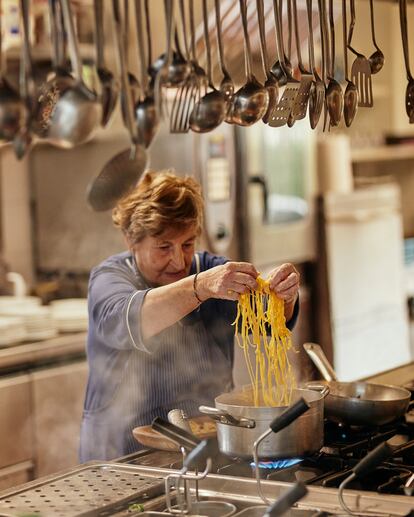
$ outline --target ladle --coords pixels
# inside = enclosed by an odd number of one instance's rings
[[[144,146],[138,144],[138,132],[134,122],[132,97],[129,85],[125,56],[125,51],[122,39],[122,25],[119,4],[119,0],[112,0],[113,14],[115,25],[115,33],[117,54],[121,80],[121,94],[125,98],[126,118],[127,127],[131,140],[131,147],[115,155],[104,167],[88,188],[87,195],[87,201],[94,211],[108,210],[114,207],[119,200],[133,189],[146,166],[147,156]]]
[[[209,36],[208,21],[207,0],[202,0],[203,18],[203,25],[206,50],[207,72],[208,81],[211,91],[202,97],[195,105],[190,116],[189,124],[191,129],[196,132],[201,133],[213,130],[223,121],[227,111],[227,102],[223,93],[215,88],[212,79],[212,75],[211,52]]]
[[[323,106],[325,97],[325,86],[320,76],[319,75],[315,65],[314,46],[313,23],[312,15],[313,9],[312,4],[312,0],[307,0],[307,12],[308,18],[309,40],[308,46],[309,54],[309,60],[314,79],[309,95],[309,115],[310,125],[312,129],[315,129],[319,121]]]
[[[168,70],[168,74],[165,74],[163,85],[167,87],[176,87],[182,84],[191,70],[191,66],[182,54],[180,47],[177,29],[175,28],[174,33],[175,51],[172,47]],[[163,68],[168,57],[168,50],[164,53],[155,61],[151,67],[151,74],[156,75],[161,68]],[[174,17],[173,10],[172,16]]]
[[[400,0],[399,4],[400,16],[400,20],[402,40],[403,51],[407,77],[408,83],[406,88],[406,92],[405,101],[406,112],[409,118],[409,123],[414,123],[414,79],[412,75],[410,67],[409,54],[408,29],[407,18],[407,0]]]
[[[173,51],[172,42],[174,27],[174,0],[164,0],[165,25],[166,43],[166,51],[163,55],[164,60],[162,65],[158,70],[155,77],[154,92],[154,96],[156,105],[160,118],[164,119],[168,112],[168,107],[166,99],[163,93],[163,87],[167,87],[171,85],[170,78],[170,68],[173,57]]]
[[[142,95],[135,107],[135,115],[139,140],[148,149],[159,127],[159,119],[158,112],[155,105],[152,89],[149,84],[148,79],[148,72],[150,61],[147,62],[145,56],[143,30],[142,18],[141,1],[135,1],[135,9],[136,27],[138,48],[140,64],[140,76],[142,91]],[[145,13],[147,32],[147,38],[148,54],[149,58],[151,54],[150,46],[151,46],[150,28],[150,24],[148,0],[145,0]]]
[[[101,124],[104,128],[108,123],[114,111],[118,97],[119,91],[119,82],[105,64],[104,47],[104,33],[103,0],[94,0],[95,31],[96,37],[96,69],[98,78],[100,82],[101,88],[100,100],[102,105],[102,115]]]
[[[25,103],[22,101],[18,92],[14,90],[5,76],[4,58],[2,50],[2,40],[1,21],[2,17],[0,17],[0,142],[7,142],[12,141],[21,128],[25,123],[27,115],[27,109]],[[1,8],[1,0],[0,2],[0,10]]]
[[[263,0],[256,0],[259,31],[260,46],[262,65],[266,79],[264,85],[267,91],[269,100],[266,111],[263,116],[263,122],[268,123],[271,114],[278,101],[279,91],[278,82],[269,69],[269,62],[266,44],[266,36],[264,14],[264,4]]]
[[[326,91],[326,98],[327,106],[330,118],[330,125],[335,127],[339,125],[341,118],[343,107],[343,98],[341,86],[334,78],[335,64],[335,35],[333,11],[333,0],[329,0],[329,14],[330,36],[330,43],[331,47],[330,58],[330,68],[328,68],[328,78],[329,82]]]
[[[68,36],[68,46],[73,76],[59,74],[45,84],[38,99],[38,104],[35,117],[35,126],[39,135],[62,147],[70,148],[85,142],[90,139],[102,120],[102,107],[95,93],[88,89],[82,80],[82,66],[78,47],[76,41],[73,17],[69,0],[61,0],[64,23]]]
[[[279,55],[277,60],[272,66],[270,71],[274,75],[278,82],[278,86],[284,86],[287,81],[286,71],[290,76],[293,70],[291,63],[285,53],[283,53],[283,58]],[[280,20],[283,20],[283,2],[279,2],[279,8],[277,5],[277,0],[273,0],[273,8],[275,14],[275,9],[279,9]],[[277,31],[276,23],[275,25],[275,30]]]
[[[217,38],[218,56],[219,64],[223,77],[220,84],[219,89],[224,96],[227,103],[230,105],[230,100],[234,92],[234,84],[231,78],[224,61],[224,53],[222,37],[222,29],[220,7],[220,0],[215,0],[215,14],[216,22]]]
[[[27,115],[25,123],[16,135],[13,141],[13,146],[16,156],[19,160],[23,158],[32,145],[33,139],[31,128],[31,123],[33,108],[34,93],[35,87],[33,77],[32,63],[30,41],[30,28],[29,3],[24,0],[19,1],[23,33],[23,42],[21,54],[20,69],[20,95],[22,100],[25,104],[27,109]]]
[[[383,67],[385,60],[384,54],[378,46],[376,40],[375,33],[374,10],[373,4],[373,0],[370,0],[370,16],[372,37],[373,43],[376,49],[373,54],[369,58],[371,70],[371,74],[377,74]]]
[[[345,79],[347,83],[344,95],[344,118],[346,126],[349,127],[352,123],[356,114],[358,105],[358,90],[355,84],[349,79],[348,70],[348,48],[347,27],[347,23],[346,0],[342,0],[343,35],[344,55],[344,65]]]
[[[269,99],[267,90],[256,79],[252,72],[252,62],[250,43],[250,39],[247,24],[247,11],[246,0],[239,0],[244,38],[246,83],[234,95],[232,101],[232,118],[235,123],[242,126],[249,126],[262,119],[267,109]]]

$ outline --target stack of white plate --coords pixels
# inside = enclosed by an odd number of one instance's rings
[[[87,298],[72,298],[70,299],[65,299],[52,301],[50,304],[53,318],[57,326],[59,332],[82,332],[87,330],[88,326],[88,317]]]
[[[0,310],[3,308],[13,307],[40,306],[41,304],[41,298],[34,296],[0,296]]]
[[[34,304],[30,305],[9,304],[9,305],[0,306],[0,316],[14,317],[22,320],[22,324],[26,334],[25,341],[32,341],[48,339],[55,337],[58,332],[57,326],[52,317],[51,311],[49,307],[38,306]]]
[[[0,347],[12,346],[16,344],[20,343],[26,339],[26,333],[24,325],[24,319],[17,317],[8,317],[0,316]]]

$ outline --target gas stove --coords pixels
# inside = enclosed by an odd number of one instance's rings
[[[285,482],[301,481],[308,485],[338,488],[340,484],[349,474],[351,469],[371,450],[386,440],[395,447],[393,456],[363,479],[353,481],[348,488],[359,490],[375,491],[379,493],[411,496],[414,492],[414,482],[407,484],[414,472],[414,414],[408,413],[405,418],[386,426],[374,427],[351,427],[325,421],[325,446],[317,453],[305,458],[289,458],[274,461],[270,458],[260,462],[260,478],[264,479]],[[172,468],[180,468],[182,459],[179,453],[142,451],[125,457],[120,461],[132,464]],[[218,454],[214,459],[212,472],[226,476],[255,478],[254,463],[234,459]]]
[[[260,478],[265,482],[275,482],[279,485],[286,483],[304,482],[311,491],[313,486],[319,490],[334,490],[337,495],[340,484],[349,476],[353,467],[373,449],[379,444],[386,441],[392,445],[395,450],[390,458],[361,479],[355,479],[347,486],[347,490],[353,491],[357,494],[366,493],[369,498],[373,492],[383,500],[397,499],[404,502],[404,513],[398,513],[394,505],[395,515],[414,515],[414,498],[410,497],[414,494],[414,410],[411,410],[402,418],[388,425],[356,427],[325,421],[325,434],[324,445],[321,450],[310,456],[302,458],[290,458],[274,461],[270,458],[259,462]],[[116,460],[128,464],[179,470],[182,464],[182,456],[176,452],[169,452],[144,450]],[[218,453],[214,459],[212,473],[224,478],[249,478],[253,483],[255,476],[254,462],[230,458]]]

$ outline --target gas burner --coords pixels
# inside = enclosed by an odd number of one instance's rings
[[[270,469],[277,470],[291,467],[303,461],[303,458],[287,458],[289,459],[267,460],[259,461],[259,465],[258,465],[260,469]],[[254,468],[256,463],[252,462],[251,461],[250,466]]]

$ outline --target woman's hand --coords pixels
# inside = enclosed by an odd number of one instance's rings
[[[275,292],[280,299],[284,300],[285,306],[285,316],[288,321],[292,317],[294,305],[298,297],[300,281],[300,274],[291,263],[285,263],[271,271],[268,278],[270,289]]]
[[[244,262],[227,262],[226,264],[220,265],[202,272],[198,274],[196,288],[198,297],[203,301],[209,298],[217,298],[231,300],[238,300],[240,294],[247,292],[248,290],[257,288],[257,283],[256,279],[259,274],[255,267],[252,264]]]

